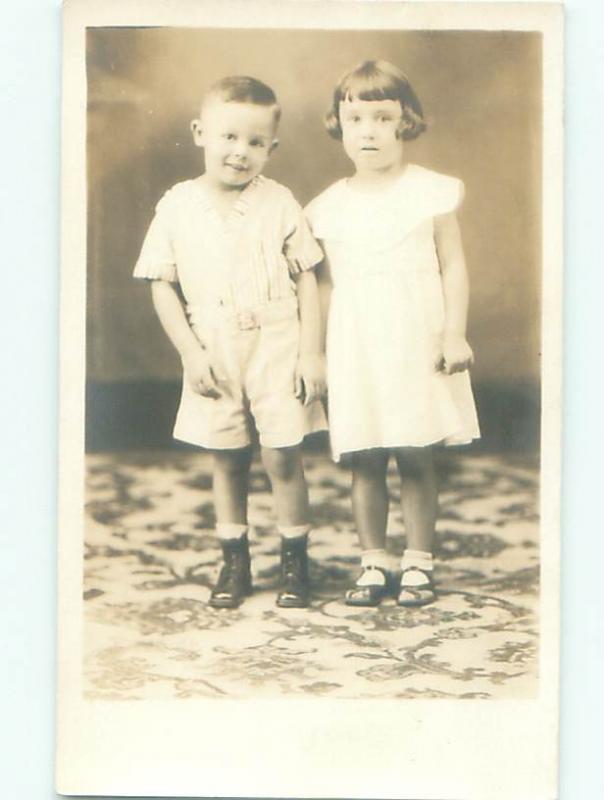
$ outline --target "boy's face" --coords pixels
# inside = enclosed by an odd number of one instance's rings
[[[357,168],[363,170],[382,170],[399,165],[402,159],[403,144],[397,133],[402,114],[400,102],[395,100],[360,100],[353,99],[340,102],[339,114],[344,149]]]
[[[274,107],[256,105],[249,103],[225,102],[218,99],[210,99],[202,109],[202,116],[200,120],[194,120],[191,126],[195,143],[204,148],[206,176],[225,188],[234,188],[243,187],[262,171],[272,151],[276,145],[276,125]]]

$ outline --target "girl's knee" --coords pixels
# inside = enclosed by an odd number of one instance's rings
[[[388,453],[378,450],[367,450],[358,452],[353,454],[351,464],[352,462],[353,479],[380,479],[385,476],[388,462]]]
[[[302,470],[301,453],[298,447],[276,449],[268,448],[262,448],[262,459],[266,470],[272,480],[283,482],[287,482],[292,480],[302,474]]]
[[[395,456],[399,473],[404,477],[412,477],[421,478],[427,476],[431,476],[434,470],[433,453],[431,447],[410,447],[408,448],[400,448],[395,451]]]

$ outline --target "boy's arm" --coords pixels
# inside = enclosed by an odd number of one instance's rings
[[[215,377],[210,362],[204,349],[189,325],[176,285],[166,281],[154,280],[151,284],[152,299],[155,310],[168,337],[180,355],[185,373],[193,390],[204,396],[211,397],[218,397],[219,393]]]
[[[459,226],[454,212],[435,217],[435,240],[441,271],[445,311],[445,327],[443,332],[442,349],[437,358],[439,368],[444,367],[444,371],[449,374],[467,369],[473,362],[472,351],[466,339],[466,328],[469,299],[469,282]]]
[[[298,361],[294,378],[296,396],[307,405],[316,400],[325,393],[325,375],[324,336],[317,280],[313,270],[305,270],[295,276],[297,289],[300,323],[300,340]]]

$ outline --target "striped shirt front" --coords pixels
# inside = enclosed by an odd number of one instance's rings
[[[258,175],[243,191],[226,217],[222,217],[213,206],[204,185],[198,179],[181,182],[166,192],[158,204],[134,271],[135,278],[179,282],[188,307],[198,309],[226,306],[238,311],[293,297],[296,293],[294,275],[317,265],[323,258],[322,252],[312,235],[301,208],[289,190],[275,181]]]

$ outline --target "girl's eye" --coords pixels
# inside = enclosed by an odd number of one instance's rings
[[[230,133],[227,133],[223,134],[223,137],[228,140],[232,140],[236,138],[234,134]]]
[[[262,147],[264,146],[264,142],[260,140],[252,140],[249,144],[253,147]]]

